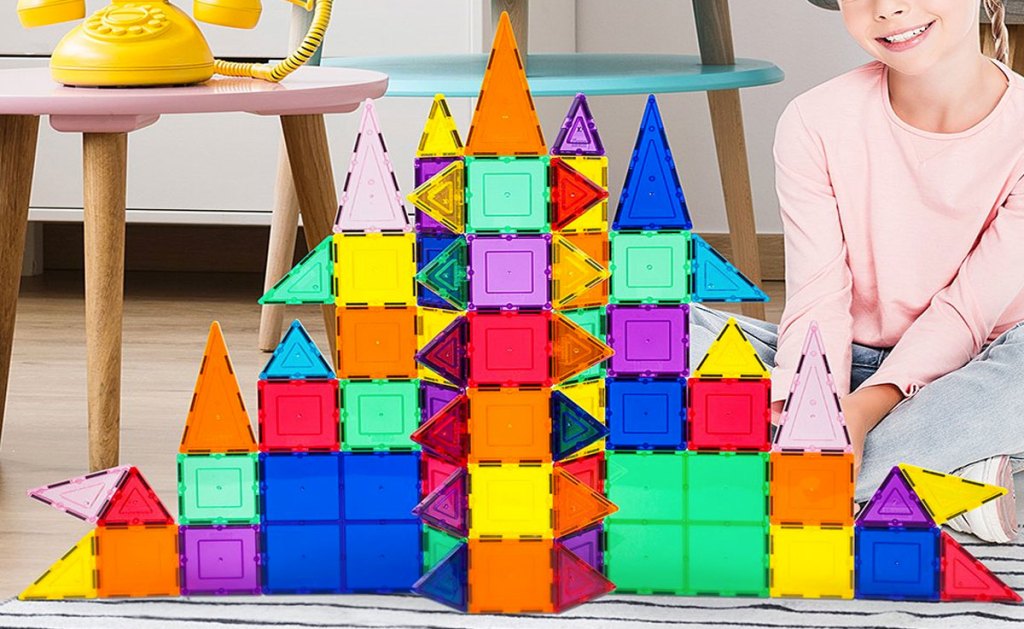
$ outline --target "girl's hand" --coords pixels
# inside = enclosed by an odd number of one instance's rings
[[[842,398],[840,402],[852,446],[854,457],[854,478],[858,478],[861,465],[866,435],[869,430],[869,419],[859,399],[851,394]]]
[[[777,426],[779,425],[779,419],[785,402],[782,399],[771,404],[771,421],[772,425]]]
[[[858,389],[842,398],[840,404],[848,430],[854,455],[854,470],[855,478],[859,475],[867,433],[877,425],[903,398],[902,392],[894,385],[886,383]]]

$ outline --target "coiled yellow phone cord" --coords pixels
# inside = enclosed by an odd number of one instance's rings
[[[261,63],[246,63],[230,62],[217,59],[214,62],[214,70],[216,74],[227,76],[256,78],[272,82],[279,82],[307,62],[315,53],[322,43],[330,20],[333,0],[317,0],[312,23],[303,41],[295,52],[282,61],[273,65]]]

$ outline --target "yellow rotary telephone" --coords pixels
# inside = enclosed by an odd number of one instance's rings
[[[279,81],[309,60],[321,44],[331,15],[332,0],[288,0],[308,10],[315,10],[311,26],[302,44],[286,59],[276,64],[234,63],[215,59],[205,38],[194,21],[167,0],[112,0],[110,4],[96,12],[66,35],[57,45],[51,57],[51,70],[54,80],[65,85],[99,87],[176,85],[197,83],[208,80],[215,74]],[[193,12],[197,21],[236,28],[251,29],[258,23],[262,9],[261,0],[194,0]],[[18,0],[17,9],[21,24],[28,28],[85,18],[85,0]]]

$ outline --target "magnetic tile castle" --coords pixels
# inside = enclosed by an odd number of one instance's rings
[[[907,465],[897,466],[854,521],[852,452],[820,335],[812,324],[775,438],[770,438],[770,373],[735,320],[730,318],[704,358],[691,365],[688,331],[691,303],[765,301],[767,296],[694,232],[655,98],[648,99],[620,199],[609,231],[607,157],[585,96],[576,96],[550,148],[540,127],[509,20],[503,15],[465,144],[442,96],[435,97],[415,158],[411,222],[372,102],[366,102],[333,233],[260,299],[261,303],[333,305],[337,314],[337,351],[329,361],[295,320],[258,378],[258,434],[253,431],[218,324],[211,327],[179,451],[177,524],[134,467],[120,467],[30,491],[30,495],[97,526],[22,593],[22,598],[343,592],[414,592],[469,612],[558,612],[611,591],[651,594],[1018,601],[1018,596],[938,526],[1006,491]]]

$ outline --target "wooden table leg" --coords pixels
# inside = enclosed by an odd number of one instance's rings
[[[298,221],[299,206],[286,148],[283,140],[279,152],[274,202],[268,249],[264,288],[265,292],[275,285],[292,267]],[[266,304],[261,307],[261,316],[258,341],[259,350],[266,352],[273,351],[281,339],[283,317],[285,305],[281,304]]]
[[[280,116],[295,188],[302,216],[305,238],[310,251],[332,232],[332,224],[338,208],[338,198],[335,186],[329,148],[323,115],[290,115]],[[332,361],[337,361],[334,305],[323,305],[323,313]]]
[[[127,160],[127,133],[84,133],[83,137],[84,181],[85,314],[87,353],[87,376],[90,470],[94,471],[118,465],[120,416],[125,223]]]
[[[739,91],[733,90],[713,90],[707,92],[732,246],[733,263],[752,281],[760,285],[762,278],[760,265]],[[735,63],[727,0],[692,0],[702,63],[708,65],[731,65]],[[745,315],[765,320],[765,305],[760,302],[743,303],[740,310]]]
[[[11,361],[17,302],[18,297],[37,141],[39,118],[35,116],[15,116],[5,115],[0,117],[0,434],[2,430]]]

